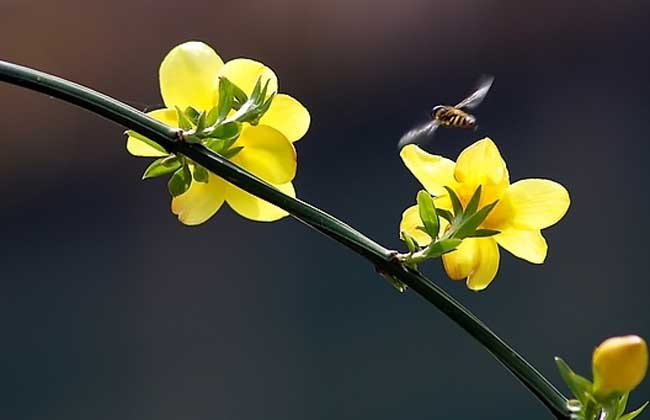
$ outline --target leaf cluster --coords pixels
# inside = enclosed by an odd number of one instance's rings
[[[446,187],[452,206],[452,211],[435,207],[434,198],[426,190],[421,190],[417,196],[418,212],[423,225],[417,228],[424,232],[432,239],[428,246],[421,247],[414,238],[402,230],[401,235],[410,252],[403,257],[405,263],[413,268],[419,263],[432,258],[436,258],[454,250],[461,244],[463,239],[474,237],[487,237],[500,233],[495,230],[479,228],[498,202],[498,200],[479,208],[482,187],[478,186],[466,206],[464,207],[453,189]],[[441,228],[441,219],[447,220],[448,226],[443,232]]]
[[[227,78],[221,77],[219,81],[219,101],[211,110],[200,111],[190,106],[183,110],[176,106],[177,117],[179,126],[182,130],[182,140],[191,143],[198,143],[216,153],[230,159],[243,150],[243,146],[237,146],[236,142],[240,135],[244,123],[257,125],[260,119],[269,108],[275,93],[267,95],[269,80],[262,85],[261,77],[258,79],[250,97]],[[175,197],[184,193],[189,189],[192,181],[207,183],[209,179],[208,171],[204,167],[182,156],[171,154],[160,158],[151,163],[145,171],[142,178],[148,179],[172,174],[167,184],[170,194]],[[136,138],[159,151],[165,153],[164,149],[156,143],[145,137],[129,129],[126,134]]]

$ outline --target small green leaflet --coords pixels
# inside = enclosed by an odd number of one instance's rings
[[[420,218],[424,224],[425,232],[434,240],[438,237],[439,229],[439,221],[433,201],[429,193],[422,189],[417,196],[418,209]]]
[[[191,182],[192,178],[191,174],[187,165],[183,165],[182,167],[175,172],[170,178],[168,182],[168,189],[173,198],[183,194],[189,189]]]
[[[143,180],[161,176],[174,172],[181,167],[181,161],[174,155],[170,155],[156,160],[149,165],[145,171],[142,177]]]
[[[583,406],[586,406],[591,398],[592,392],[592,383],[587,379],[577,374],[559,357],[555,357],[555,361],[562,378],[575,397],[580,401]]]
[[[203,167],[197,164],[194,165],[193,177],[195,181],[202,183],[208,183],[209,178],[209,174],[207,170]]]

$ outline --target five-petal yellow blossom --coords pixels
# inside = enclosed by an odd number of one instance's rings
[[[498,269],[500,255],[497,244],[518,257],[537,264],[544,262],[547,252],[547,243],[539,231],[554,224],[562,218],[570,204],[569,194],[561,184],[545,179],[526,179],[510,184],[507,167],[496,146],[490,138],[484,138],[463,150],[456,162],[440,156],[429,154],[416,145],[409,145],[400,150],[403,162],[429,193],[433,194],[436,207],[448,210],[453,209],[445,187],[451,188],[458,196],[465,207],[479,185],[482,189],[479,208],[498,200],[496,206],[479,227],[501,232],[491,237],[466,238],[455,251],[443,255],[443,264],[448,275],[455,280],[467,279],[467,286],[473,290],[481,290],[487,287],[494,278]],[[422,225],[416,205],[403,212],[400,229],[415,238],[421,246],[428,244],[432,239],[417,227]]]
[[[259,62],[243,58],[234,59],[224,64],[222,60],[212,48],[201,42],[192,41],[181,44],[172,49],[162,61],[159,72],[160,89],[165,108],[151,111],[150,116],[170,126],[179,127],[176,107],[184,111],[189,105],[199,112],[208,111],[219,103],[219,79],[224,76],[250,96],[258,79],[264,84],[268,80],[268,94],[276,93],[278,88],[277,77],[271,69]],[[245,123],[235,145],[244,147],[231,160],[274,186],[288,195],[295,196],[292,181],[296,172],[296,152],[292,143],[300,139],[307,131],[310,123],[310,114],[297,100],[285,94],[276,94],[269,109],[255,126]],[[287,215],[284,211],[238,188],[219,177],[210,173],[207,183],[192,181],[188,191],[172,199],[171,209],[185,225],[196,225],[204,222],[216,213],[224,202],[242,216],[257,221],[275,221]],[[158,157],[167,155],[132,136],[127,139],[127,150],[135,156]]]
[[[592,364],[594,383],[594,394],[599,398],[605,398],[614,394],[621,394],[632,391],[645,377],[648,365],[648,351],[646,342],[640,337],[635,335],[610,338],[601,343],[594,351],[592,358]]]

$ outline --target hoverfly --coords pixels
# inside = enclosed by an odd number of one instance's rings
[[[446,127],[468,129],[477,129],[476,118],[462,109],[475,109],[483,100],[491,87],[494,80],[493,76],[482,76],[475,91],[455,106],[445,105],[438,105],[433,108],[431,112],[431,120],[421,125],[417,126],[403,135],[398,144],[399,149],[408,144],[421,142],[432,136],[435,131],[439,126]]]

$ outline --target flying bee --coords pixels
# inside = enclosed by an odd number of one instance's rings
[[[493,83],[495,77],[489,76],[482,76],[478,83],[477,87],[470,95],[454,106],[446,105],[438,105],[433,108],[431,112],[431,120],[421,125],[417,126],[403,135],[398,144],[399,149],[408,144],[415,143],[419,143],[431,137],[435,131],[439,126],[452,128],[471,129],[477,129],[477,125],[476,118],[462,109],[474,109],[482,102]]]

